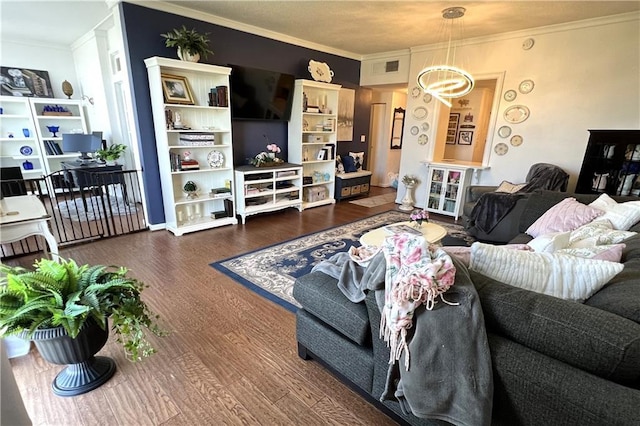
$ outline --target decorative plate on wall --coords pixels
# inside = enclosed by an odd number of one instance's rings
[[[526,94],[530,93],[533,89],[534,87],[534,83],[532,80],[528,79],[521,82],[519,86],[519,90],[522,94]]]
[[[29,146],[25,145],[20,148],[20,153],[25,156],[31,155],[33,153],[33,149]]]
[[[514,90],[509,90],[504,93],[504,99],[509,102],[510,102],[516,99],[517,95],[517,92]]]
[[[428,103],[431,102],[432,98],[432,95],[429,93],[425,93],[423,97],[423,101],[424,103]]]
[[[419,129],[418,126],[412,126],[410,130],[410,133],[413,135],[417,135],[419,133]]]
[[[522,44],[522,49],[525,50],[529,50],[534,46],[535,42],[536,41],[532,38],[528,38],[524,40]]]
[[[498,135],[503,138],[505,138],[511,135],[512,130],[511,129],[509,126],[501,126],[498,131]]]
[[[429,130],[430,126],[428,122],[423,122],[425,123],[422,123],[421,127],[422,131],[427,132]]]
[[[523,122],[528,118],[530,114],[530,110],[526,106],[522,105],[515,105],[508,108],[504,113],[504,117],[506,121],[513,124],[517,124]]]
[[[422,90],[418,87],[416,86],[412,88],[410,93],[413,98],[418,98],[422,92]]]
[[[428,113],[427,109],[423,106],[418,106],[420,107],[416,107],[413,111],[413,117],[417,120],[422,120],[426,118]]]
[[[215,150],[208,153],[207,159],[208,163],[211,168],[221,168],[224,164],[224,155],[220,152]]]
[[[423,145],[425,145],[427,142],[428,144],[428,136],[425,134],[420,134],[420,135],[418,138],[418,144]]]
[[[515,147],[520,146],[523,142],[523,137],[520,135],[515,135],[511,137],[510,141],[511,145]]]
[[[494,151],[496,154],[501,156],[506,154],[507,153],[509,149],[507,144],[503,143],[499,143],[494,147]]]

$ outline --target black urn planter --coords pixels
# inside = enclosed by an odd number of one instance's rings
[[[37,330],[31,338],[34,342],[41,356],[47,361],[54,364],[65,365],[68,366],[57,375],[52,384],[52,389],[55,395],[66,397],[79,395],[95,389],[108,381],[114,374],[116,370],[116,363],[108,357],[96,357],[95,354],[106,344],[108,337],[108,323],[104,331],[96,322],[89,320],[81,329],[76,338],[71,338],[62,327],[41,330]]]

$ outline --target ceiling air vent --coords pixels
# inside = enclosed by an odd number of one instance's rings
[[[399,69],[399,61],[397,60],[393,60],[395,61],[390,61],[386,62],[385,68],[385,72],[387,73],[392,72],[397,72]]]
[[[399,60],[393,60],[395,61],[379,62],[372,64],[372,75],[380,75],[388,73],[398,72],[399,68]]]

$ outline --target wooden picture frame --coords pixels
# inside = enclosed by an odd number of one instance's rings
[[[457,143],[461,145],[470,145],[472,144],[473,136],[473,131],[469,130],[462,130],[458,132],[458,139]]]
[[[460,113],[450,113],[449,118],[447,129],[446,144],[451,144],[456,145],[456,138],[458,127],[460,117]]]
[[[166,103],[181,104],[194,105],[194,100],[187,78],[183,76],[172,75],[168,74],[161,74],[161,80],[164,98]]]
[[[402,147],[403,130],[404,126],[405,113],[405,109],[401,108],[394,108],[394,116],[392,126],[391,140],[391,144],[390,149],[401,149]]]

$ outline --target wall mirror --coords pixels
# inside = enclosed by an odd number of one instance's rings
[[[391,149],[401,149],[405,114],[405,109],[401,108],[395,108],[394,111],[392,128],[391,137]]]

